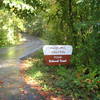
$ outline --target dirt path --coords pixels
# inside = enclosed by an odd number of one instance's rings
[[[44,96],[43,98],[40,94],[39,95],[35,89],[31,89],[27,84],[26,85],[24,81],[21,77],[20,74],[20,70],[19,66],[20,62],[20,58],[25,57],[30,54],[41,48],[43,45],[42,41],[37,38],[30,36],[24,35],[25,41],[22,45],[8,48],[4,48],[0,49],[0,100],[44,100]]]

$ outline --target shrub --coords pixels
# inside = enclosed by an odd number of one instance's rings
[[[11,45],[13,45],[19,42],[21,38],[20,31],[23,30],[24,30],[23,21],[22,19],[18,18],[15,14],[10,11],[5,10],[1,9],[3,10],[0,10],[0,46]]]

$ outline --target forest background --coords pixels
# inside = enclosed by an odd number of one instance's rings
[[[75,95],[81,95],[81,94],[86,92],[84,99],[88,95],[94,94],[92,98],[100,98],[97,96],[100,96],[98,92],[100,91],[100,1],[98,0],[1,0],[0,3],[0,47],[12,46],[13,45],[19,44],[23,33],[32,34],[35,36],[41,37],[49,42],[49,44],[59,44],[64,45],[68,44],[73,46],[74,50],[70,67],[74,69],[74,71],[71,79],[64,81],[61,81],[63,82],[58,84],[64,84],[65,85],[61,87],[65,87],[66,81],[73,83],[71,84],[73,85],[69,86],[70,91],[73,87],[75,88],[73,95],[76,93]],[[77,88],[77,87],[81,88],[80,94]],[[95,100],[100,100],[98,99],[92,99]],[[77,77],[73,77],[75,75]],[[64,71],[63,69],[62,72]]]

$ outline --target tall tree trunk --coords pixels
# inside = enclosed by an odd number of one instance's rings
[[[74,27],[73,12],[73,8],[72,5],[73,7],[72,0],[68,0],[68,5],[69,11],[68,9],[69,15],[69,21],[68,26],[69,24],[70,31],[72,35],[71,34],[72,38],[72,42],[73,46],[77,46],[77,32]]]

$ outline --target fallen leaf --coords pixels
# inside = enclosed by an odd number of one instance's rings
[[[0,84],[3,84],[5,82],[1,81],[0,80]]]
[[[21,94],[27,94],[29,93],[25,90],[23,90],[22,89]]]

